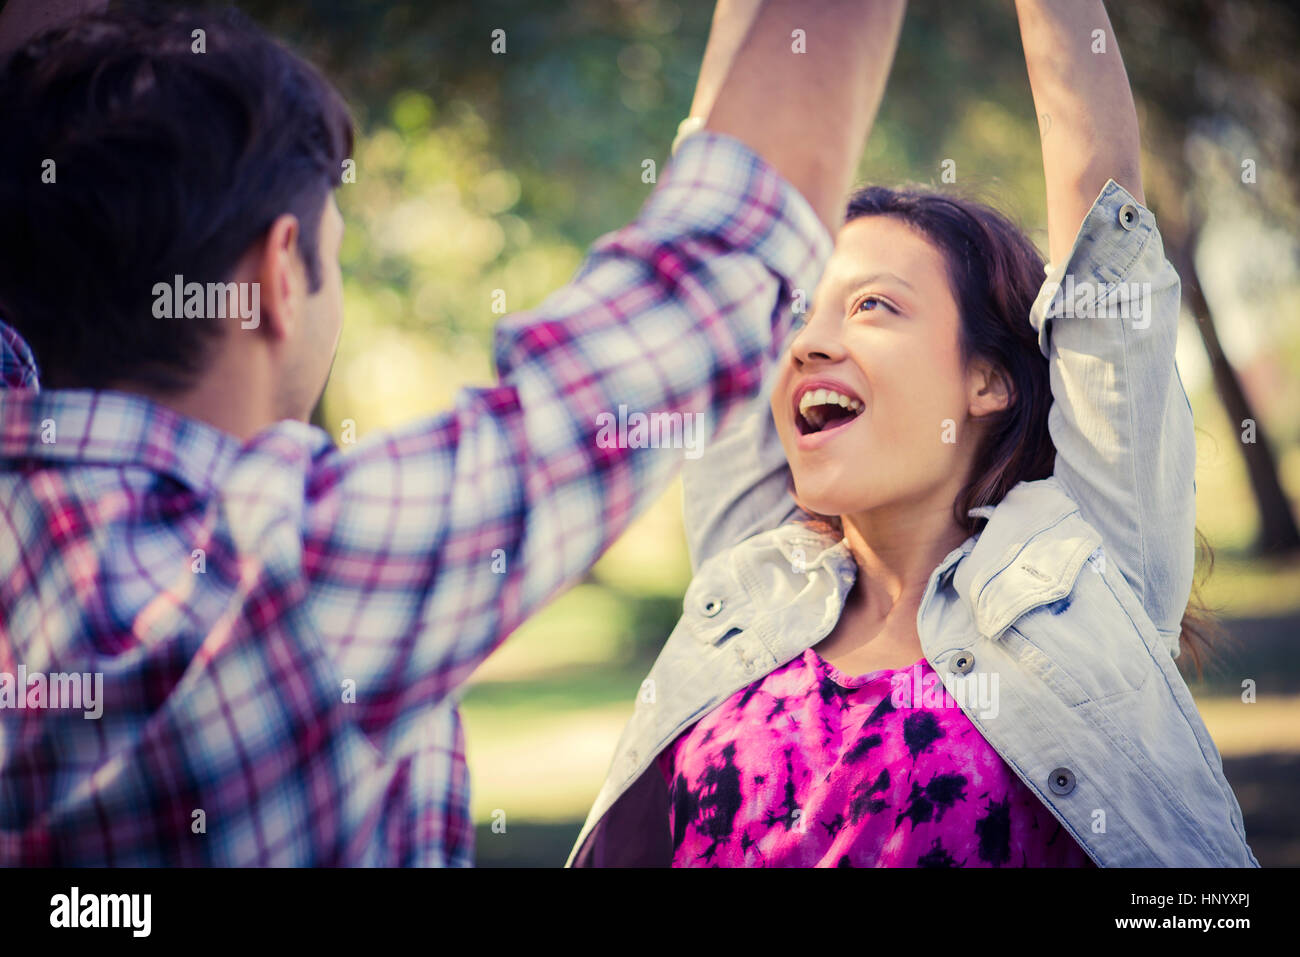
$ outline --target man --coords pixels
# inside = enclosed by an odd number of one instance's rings
[[[600,414],[621,406],[667,413],[705,412],[716,429],[754,396],[790,325],[790,293],[815,287],[860,147],[879,103],[900,24],[902,0],[816,2],[721,3],[714,24],[750,23],[701,132],[687,138],[636,221],[595,243],[574,280],[534,311],[502,321],[495,340],[499,385],[463,391],[452,410],[340,451],[306,420],[324,385],[341,328],[340,216],[332,196],[353,137],[343,102],[317,72],[235,14],[150,10],[93,14],[21,47],[0,74],[0,112],[10,133],[0,159],[0,312],[14,328],[0,333],[0,555],[0,864],[467,865],[473,862],[464,747],[454,692],[521,621],[579,578],[674,475],[680,455],[654,449],[608,449],[597,441]],[[0,50],[39,17],[10,0]],[[792,30],[804,30],[810,53],[791,52]]]

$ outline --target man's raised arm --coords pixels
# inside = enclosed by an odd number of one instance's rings
[[[385,616],[320,616],[322,639],[358,686],[358,700],[382,701],[384,722],[443,699],[524,619],[580,577],[677,474],[683,453],[623,440],[616,422],[625,411],[680,421],[702,415],[707,439],[754,396],[791,327],[790,292],[815,286],[832,244],[825,222],[835,220],[878,93],[869,78],[882,74],[895,40],[849,38],[877,21],[879,9],[901,10],[901,0],[843,0],[831,3],[772,2],[760,8],[723,81],[706,130],[686,139],[635,222],[596,241],[575,278],[536,309],[501,321],[497,333],[498,387],[462,392],[454,412],[326,457],[310,486],[321,491],[307,543],[316,588],[336,605],[362,603],[387,609]],[[808,54],[794,53],[792,32],[806,30]],[[390,570],[380,577],[358,573],[374,566]]]

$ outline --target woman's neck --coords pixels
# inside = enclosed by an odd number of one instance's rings
[[[845,541],[858,566],[858,582],[852,597],[854,602],[870,610],[871,615],[886,617],[897,611],[914,613],[923,596],[932,572],[949,553],[969,536],[956,522],[949,505],[880,509],[841,517]]]

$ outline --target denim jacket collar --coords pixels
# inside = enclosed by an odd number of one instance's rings
[[[1077,514],[1077,507],[1052,479],[1019,483],[1004,500],[1010,507],[999,510],[989,507],[971,509],[970,515],[987,519],[984,528],[951,551],[932,572],[927,595],[948,584],[968,600],[979,635],[995,639],[1029,609],[1059,601],[1069,594],[1082,567],[1101,545],[1100,536],[1084,522],[1070,522],[1068,528],[1059,527]],[[783,589],[773,587],[774,564],[788,565],[785,576],[801,591],[799,579],[805,576],[808,588],[821,589],[833,624],[856,580],[856,563],[841,536],[792,522],[752,539],[738,548],[734,568],[736,590],[750,608],[770,612],[791,606]],[[783,630],[781,621],[768,619],[758,624],[760,636],[780,661]],[[734,616],[700,618],[721,638]],[[702,609],[707,617],[709,601],[721,602],[721,596],[701,595]],[[798,633],[807,631],[806,618]]]

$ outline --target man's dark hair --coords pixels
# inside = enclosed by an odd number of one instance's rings
[[[319,288],[318,234],[322,211],[352,149],[352,124],[342,98],[319,73],[234,10],[172,10],[137,6],[83,18],[34,39],[0,67],[0,122],[5,133],[0,155],[0,313],[32,346],[46,387],[99,388],[121,381],[169,392],[184,389],[202,371],[221,323],[210,318],[162,319],[153,317],[154,285],[182,274],[185,282],[225,282],[242,256],[282,213],[295,214],[311,291]]]

